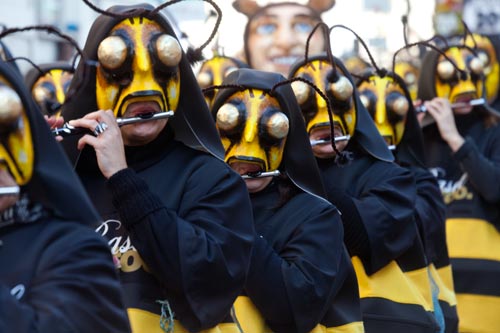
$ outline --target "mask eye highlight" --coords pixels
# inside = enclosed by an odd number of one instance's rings
[[[469,67],[472,73],[477,74],[475,75],[480,75],[484,73],[484,61],[479,58],[480,57],[472,57],[472,58],[469,63]]]
[[[281,112],[277,112],[270,117],[267,122],[267,131],[270,136],[276,139],[281,139],[285,138],[288,134],[289,130],[289,121],[287,116]]]
[[[176,66],[180,63],[182,56],[182,50],[180,45],[177,40],[173,37],[166,34],[161,34],[156,40],[155,45],[158,58],[164,65],[171,67]]]
[[[216,118],[216,123],[219,129],[225,131],[229,131],[235,129],[238,125],[239,115],[239,111],[237,107],[232,104],[228,103],[221,106],[217,113]]]
[[[455,68],[452,63],[450,63],[447,59],[446,61],[442,61],[438,64],[437,69],[437,73],[440,78],[444,81],[446,81],[450,80],[455,77],[456,77],[456,72]]]
[[[344,76],[341,75],[336,82],[331,83],[330,88],[331,92],[332,92],[334,97],[339,100],[342,101],[346,101],[350,98],[352,97],[353,91],[353,86],[351,82]]]
[[[16,128],[23,109],[22,103],[19,96],[14,90],[9,87],[5,86],[0,86],[0,126],[2,134]]]
[[[407,113],[409,109],[409,103],[407,99],[405,97],[398,94],[392,94],[388,96],[386,103],[388,109],[400,116],[405,116]]]
[[[109,70],[114,70],[120,68],[125,62],[127,58],[128,52],[127,45],[125,41],[121,37],[117,36],[109,36],[102,41],[99,45],[97,54],[99,62],[103,67]]]
[[[307,100],[310,94],[311,89],[309,85],[303,82],[299,81],[295,81],[291,83],[291,85],[292,89],[297,100],[300,105],[304,104]]]

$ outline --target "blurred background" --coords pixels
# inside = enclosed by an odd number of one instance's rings
[[[322,16],[327,25],[342,24],[354,30],[368,45],[378,64],[389,65],[394,51],[404,46],[402,18],[408,21],[409,28],[408,42],[414,42],[429,38],[438,33],[447,36],[463,32],[463,19],[471,31],[491,35],[500,35],[500,0],[337,0],[336,5]],[[60,31],[73,37],[82,48],[90,27],[97,14],[80,0],[1,0],[0,5],[0,24],[7,28],[22,27],[30,25],[51,25],[57,27]],[[2,39],[14,56],[30,58],[34,63],[40,63],[71,59],[75,53],[73,47],[55,35],[37,31],[28,31],[7,36]],[[190,44],[196,47],[205,42],[215,22],[210,4],[202,1],[188,0],[168,7],[165,12],[173,21],[177,22],[179,36],[183,41],[185,47]],[[247,18],[232,8],[232,0],[214,0],[220,7],[223,13],[218,42],[227,56],[234,56],[242,49],[243,33]],[[364,54],[352,33],[341,29],[335,29],[331,34],[333,53],[337,56],[342,56],[352,53]],[[145,2],[136,0],[93,0],[92,4],[103,9],[116,4],[135,4]],[[26,72],[31,67],[27,62],[17,61],[21,71]],[[206,47],[205,57],[211,57],[211,47]],[[164,2],[151,0],[151,4],[158,5]],[[267,2],[258,0],[262,5]]]

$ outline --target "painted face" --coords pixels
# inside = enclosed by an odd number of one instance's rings
[[[486,97],[489,103],[491,103],[496,100],[500,86],[500,64],[499,64],[495,48],[491,41],[488,37],[477,34],[473,34],[473,38],[468,34],[465,45],[475,49],[479,58],[483,63],[485,79]],[[477,88],[478,92],[482,92],[482,82],[478,81]]]
[[[293,77],[300,77],[312,82],[322,91],[325,92],[331,103],[333,113],[334,133],[335,137],[350,135],[354,135],[355,123],[356,120],[353,99],[353,84],[337,69],[338,79],[334,82],[330,82],[329,77],[333,71],[330,63],[324,60],[314,60],[306,64],[293,73]],[[305,121],[307,130],[312,141],[331,139],[331,127],[328,113],[327,102],[307,84],[303,82],[297,81],[292,83],[293,90],[301,108]],[[313,147],[313,151],[317,157],[333,157],[335,153],[331,145],[317,145]],[[337,148],[341,151],[347,145],[347,141],[341,141],[336,144]]]
[[[224,79],[232,72],[240,68],[240,65],[236,63],[233,59],[229,57],[220,56],[216,56],[208,60],[203,63],[199,71],[197,76],[197,80],[201,88],[206,88],[215,85],[221,85]],[[205,94],[205,99],[209,107],[212,105],[213,100],[215,93],[214,91],[210,91]]]
[[[182,50],[178,42],[174,37],[164,33],[161,27],[156,22],[143,18],[131,18],[123,21],[115,26],[110,33],[100,44],[98,50],[98,58],[99,64],[96,77],[96,88],[97,104],[100,109],[112,109],[116,117],[127,116],[138,116],[144,113],[153,113],[170,110],[175,111],[179,102],[180,76],[178,68],[182,55]],[[129,109],[135,102],[147,102],[150,107]]]
[[[307,39],[314,26],[319,22],[317,18],[313,17],[310,9],[304,6],[291,4],[268,7],[261,13],[254,17],[249,24],[248,44],[246,47],[249,53],[249,57],[248,61],[252,68],[265,71],[280,73],[286,77],[292,64],[300,58],[304,56]],[[310,40],[309,54],[316,54],[324,50],[324,39],[321,31],[317,31]]]
[[[419,68],[413,64],[407,61],[401,61],[396,63],[394,69],[395,73],[399,75],[405,81],[407,88],[413,101],[417,99],[418,80],[420,72]]]
[[[277,100],[261,90],[252,89],[235,93],[228,98],[225,103],[216,112],[216,123],[225,151],[225,161],[230,165],[237,163],[246,163],[252,165],[244,173],[252,173],[272,171],[277,170],[282,160],[286,139],[289,129],[289,119],[281,110]]]
[[[59,110],[64,101],[74,73],[60,69],[53,69],[48,71],[45,75],[39,78],[34,84],[32,88],[32,95],[44,114],[51,116],[59,113]]]
[[[406,98],[404,92],[396,81],[389,76],[381,77],[374,75],[363,81],[358,87],[361,101],[367,109],[374,120],[376,127],[389,146],[399,144],[404,133],[405,124],[407,115],[411,101]]]
[[[484,76],[483,67],[483,62],[470,51],[466,48],[453,47],[446,50],[445,54],[456,63],[457,67],[464,71],[465,75],[461,75],[451,63],[442,55],[439,58],[435,74],[436,94],[439,97],[448,98],[451,103],[464,102],[469,102],[470,100],[479,98],[478,87],[482,90],[483,85],[482,81]],[[472,111],[472,106],[468,106],[454,109],[454,113],[464,114]]]
[[[25,185],[31,178],[33,173],[34,163],[34,152],[32,136],[30,125],[20,97],[1,77],[0,79],[0,167],[9,171],[16,181],[17,185]]]

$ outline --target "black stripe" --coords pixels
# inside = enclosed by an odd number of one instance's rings
[[[415,304],[405,304],[393,302],[382,298],[362,298],[361,304],[366,332],[375,333],[400,332],[409,333],[423,333],[434,332],[438,330],[438,325],[432,313],[425,311],[422,306]]]
[[[500,262],[496,261],[479,259],[460,259],[452,258],[451,261],[455,290],[456,294],[461,293],[476,294],[490,296],[496,296],[500,297]]]
[[[441,307],[445,320],[445,333],[454,333],[458,332],[458,316],[456,306],[451,306],[447,303],[440,300],[439,303]]]

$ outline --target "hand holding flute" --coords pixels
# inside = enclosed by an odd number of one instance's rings
[[[454,115],[454,113],[459,114],[469,114],[474,106],[469,103],[468,105],[462,105],[455,107],[455,111],[453,111],[453,104],[451,104],[447,98],[436,97],[429,101],[424,102],[424,105],[427,111],[426,112],[430,114],[437,124],[442,139],[447,142],[453,152],[457,151],[461,147],[464,142],[464,138],[459,133],[456,126]]]

